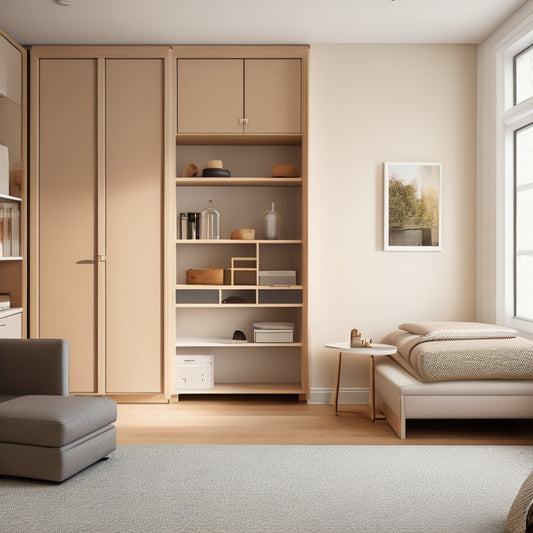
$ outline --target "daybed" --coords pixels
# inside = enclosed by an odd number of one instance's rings
[[[391,426],[400,438],[406,438],[406,419],[533,419],[533,343],[517,336],[516,330],[488,324],[465,322],[419,322],[400,325],[398,330],[388,335],[382,342],[398,346],[396,355],[376,357],[375,391],[378,404]]]
[[[114,423],[117,413],[115,400],[107,398],[68,396],[68,344],[65,340],[47,339],[0,339],[0,475],[34,478],[57,482],[61,482],[111,453],[116,447],[116,433]]]

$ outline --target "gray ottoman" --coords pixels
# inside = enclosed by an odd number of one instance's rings
[[[117,412],[115,401],[109,398],[72,396],[42,395],[23,395],[11,397],[0,397],[0,474],[4,475],[33,478],[61,482],[97,461],[105,457],[116,448],[116,430],[112,423],[116,420]]]

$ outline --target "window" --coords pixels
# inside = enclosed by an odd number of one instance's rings
[[[514,160],[515,173],[514,188],[514,316],[519,319],[533,321],[533,122],[515,131],[514,137],[515,141]]]
[[[507,153],[509,159],[505,176],[507,195],[506,205],[508,206],[506,259],[507,269],[506,299],[507,303],[505,312],[507,324],[533,333],[533,47],[530,34],[528,45],[515,50],[514,55],[508,56],[513,69],[509,71],[509,79],[513,83],[508,85],[510,93],[512,87],[513,103],[506,112],[504,120],[507,133]]]
[[[516,105],[524,101],[533,96],[533,45],[518,54],[514,57],[514,104]]]

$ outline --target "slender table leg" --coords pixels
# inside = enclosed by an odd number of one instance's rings
[[[341,368],[342,356],[342,352],[339,352],[337,368],[337,372],[335,386],[335,390],[334,397],[335,395],[334,404],[335,414],[337,414],[338,408],[338,402],[339,388],[340,382]]]
[[[369,413],[370,419],[373,423],[375,420],[375,370],[374,355],[370,355],[369,360]]]

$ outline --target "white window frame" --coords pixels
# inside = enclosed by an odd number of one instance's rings
[[[533,1],[529,0],[478,48],[478,124],[477,279],[477,317],[478,321],[495,323],[515,328],[524,336],[533,338],[533,322],[514,318],[514,130],[533,122],[533,97],[514,106],[514,56],[533,44]]]
[[[504,230],[504,323],[518,330],[533,334],[533,322],[515,317],[515,253],[514,242],[515,220],[514,214],[515,198],[515,131],[533,123],[533,96],[514,106],[514,96],[515,92],[514,81],[514,57],[533,44],[533,30],[506,49],[503,55],[505,79],[504,83],[505,99],[505,109],[503,113],[504,157],[505,164],[504,177],[504,201],[505,205]]]

